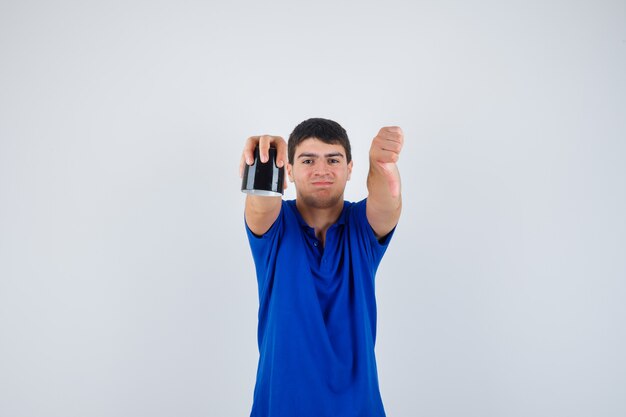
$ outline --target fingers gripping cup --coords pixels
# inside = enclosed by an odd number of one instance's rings
[[[283,196],[284,174],[284,168],[277,167],[276,163],[277,149],[269,147],[269,158],[267,162],[263,163],[260,158],[259,147],[257,146],[254,152],[254,163],[250,165],[245,164],[242,183],[241,191],[245,193],[262,196]]]

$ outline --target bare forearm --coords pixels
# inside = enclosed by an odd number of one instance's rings
[[[247,195],[245,203],[245,211],[247,216],[251,215],[256,216],[266,216],[280,209],[282,198],[279,196],[274,197],[262,196]]]
[[[400,177],[399,170],[395,164],[390,168],[390,172],[383,172],[381,168],[370,166],[369,174],[367,179],[368,195],[367,205],[368,217],[375,232],[378,237],[384,236],[395,227],[401,214],[402,204]]]
[[[252,232],[258,235],[264,234],[272,225],[280,213],[282,198],[280,197],[274,197],[246,195],[245,214],[246,223]]]
[[[367,217],[375,233],[379,237],[383,236],[390,232],[398,222],[402,207],[400,174],[397,163],[404,139],[402,130],[398,127],[389,127],[381,129],[378,135],[374,138],[370,151],[370,167],[367,182],[368,191],[367,210]]]
[[[391,212],[399,210],[401,206],[401,183],[399,170],[396,164],[389,166],[384,169],[377,166],[375,162],[371,161],[367,180],[368,196],[371,201],[379,205],[381,209]]]

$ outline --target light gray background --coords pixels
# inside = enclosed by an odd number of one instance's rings
[[[247,416],[250,410],[258,353],[256,345],[257,287],[243,224],[243,201],[237,169],[242,145],[250,134],[288,135],[296,124],[309,117],[329,117],[345,126],[354,144],[355,171],[345,196],[352,200],[364,198],[369,143],[382,125],[401,125],[407,138],[400,162],[405,212],[376,279],[379,313],[377,352],[382,395],[388,416],[626,416],[626,167],[626,4],[622,1],[447,1],[327,2],[1,1],[0,10],[0,411],[1,417],[86,416]]]

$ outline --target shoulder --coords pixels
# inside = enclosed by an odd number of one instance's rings
[[[367,221],[366,214],[366,198],[356,202],[348,201],[344,201],[344,213],[347,218]]]
[[[395,230],[395,226],[390,232],[383,236],[377,237],[368,219],[367,212],[367,205],[368,199],[366,198],[356,202],[346,202],[346,215],[349,223],[355,224],[362,232],[364,236],[370,241],[384,246],[389,243],[389,241]]]

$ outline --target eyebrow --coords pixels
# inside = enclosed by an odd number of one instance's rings
[[[319,156],[318,154],[314,153],[300,153],[297,158],[301,158],[305,157],[310,158],[318,158]],[[343,159],[344,155],[342,153],[338,152],[331,152],[333,153],[328,153],[323,156],[327,158],[332,157],[342,157]]]

